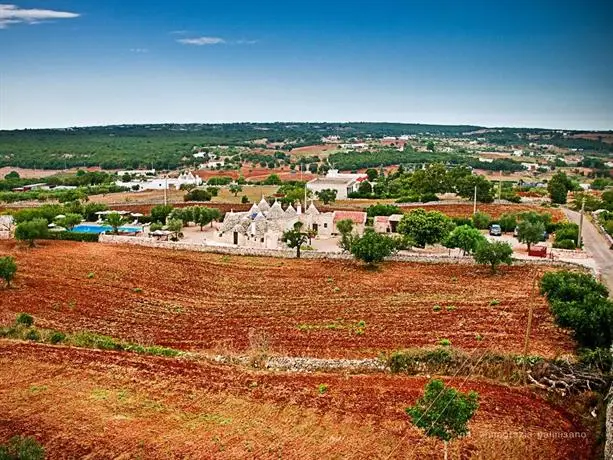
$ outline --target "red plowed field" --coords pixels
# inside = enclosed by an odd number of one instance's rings
[[[404,411],[421,393],[427,378],[380,375],[281,374],[258,372],[190,360],[147,357],[131,354],[18,343],[0,339],[0,443],[16,434],[35,436],[45,447],[48,458],[278,458],[301,459],[442,458],[441,444],[426,438],[409,423]],[[471,435],[450,445],[450,458],[517,459],[592,459],[592,447],[595,436],[584,428],[576,417],[529,391],[478,381],[448,380],[455,388],[478,391],[481,405],[470,425]],[[317,389],[323,382],[329,389],[321,395]]]
[[[186,350],[213,350],[222,347],[242,352],[248,348],[250,331],[266,336],[274,353],[323,357],[372,357],[383,351],[416,346],[434,345],[443,338],[466,350],[489,348],[501,352],[522,353],[527,320],[533,267],[520,266],[503,269],[503,274],[492,276],[487,268],[449,264],[421,264],[387,263],[375,274],[356,264],[339,261],[304,261],[219,255],[91,243],[46,242],[36,249],[25,249],[12,243],[0,242],[0,252],[15,255],[19,268],[14,288],[1,292],[0,324],[10,324],[18,312],[27,312],[35,316],[38,326],[66,331],[88,330],[135,342],[153,343]],[[567,333],[555,327],[544,299],[538,298],[536,302],[530,353],[550,357],[573,351],[573,345]]]

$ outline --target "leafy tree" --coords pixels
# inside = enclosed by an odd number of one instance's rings
[[[264,185],[281,185],[282,181],[281,180],[277,174],[271,174],[261,183]]]
[[[184,201],[210,201],[212,197],[212,195],[209,191],[200,189],[196,189],[189,191],[184,197]]]
[[[7,287],[10,287],[12,279],[13,279],[17,271],[17,266],[13,257],[9,256],[0,257],[0,276],[6,283]]]
[[[35,239],[43,238],[47,236],[48,232],[48,221],[43,218],[35,218],[35,219],[18,224],[15,230],[15,238],[21,241],[28,241],[30,247],[35,247]]]
[[[453,228],[453,222],[449,218],[439,211],[434,211],[428,212],[421,208],[412,211],[404,215],[398,225],[397,229],[399,233],[408,235],[414,240],[417,247],[423,248],[428,244],[435,244],[444,240]]]
[[[556,322],[559,326],[572,329],[575,337],[581,346],[593,348],[610,348],[613,338],[613,303],[608,298],[608,289],[588,274],[567,271],[547,272],[542,278],[540,284],[540,292],[546,295]]]
[[[107,215],[105,220],[105,224],[111,226],[114,234],[118,234],[118,230],[125,222],[125,220],[123,216],[116,212],[112,212]]]
[[[479,395],[473,391],[466,394],[445,385],[441,380],[433,379],[426,385],[424,395],[416,401],[414,406],[406,408],[406,412],[414,425],[423,430],[427,436],[435,437],[444,442],[444,456],[446,460],[448,444],[452,440],[466,436],[469,432],[468,423],[472,418],[479,406]]]
[[[316,194],[319,200],[320,200],[326,205],[332,202],[336,201],[337,191],[338,190],[332,189],[324,189],[322,190],[316,193]]]
[[[448,248],[457,248],[462,249],[464,255],[475,252],[479,244],[487,240],[478,229],[463,224],[462,226],[456,227],[447,237],[442,244]]]
[[[164,224],[167,218],[173,210],[173,207],[169,205],[157,205],[152,208],[151,213],[151,220],[154,222],[158,222]]]
[[[432,141],[428,141],[428,142],[426,146],[427,150],[432,151],[432,153],[435,149],[435,143]]]
[[[372,182],[376,181],[379,175],[378,171],[376,169],[372,168],[368,168],[365,172],[366,173],[368,177],[368,181]]]
[[[494,196],[492,183],[482,176],[478,175],[470,175],[457,180],[455,184],[456,193],[463,198],[474,199],[474,192],[476,186],[477,188],[477,201],[483,203],[490,203],[494,201]]]
[[[352,244],[354,237],[352,233],[354,225],[353,221],[350,219],[344,219],[337,222],[336,227],[341,235],[341,239],[339,245],[343,250],[350,253]]]
[[[503,213],[498,220],[498,224],[500,225],[503,232],[510,232],[514,230],[517,225],[517,215],[513,213]]]
[[[247,196],[243,195],[241,198],[241,202],[242,204],[246,204],[249,203],[249,198]]]
[[[478,211],[473,215],[472,220],[473,226],[478,229],[487,229],[490,225],[491,221],[491,217],[489,214]]]
[[[363,196],[367,197],[371,195],[373,191],[372,185],[367,181],[362,181],[364,182],[361,182],[358,188],[358,193],[362,196]]]
[[[375,266],[396,251],[396,243],[394,239],[386,235],[376,233],[375,230],[368,228],[361,237],[355,237],[351,245],[350,251],[353,256],[357,259],[365,262],[367,266],[371,267]]]
[[[71,230],[82,221],[82,216],[79,214],[70,213],[65,215],[66,216],[57,220],[58,225],[59,225],[69,230]]]
[[[229,187],[229,191],[236,197],[238,194],[239,193],[243,191],[243,189],[241,185],[235,184],[231,184]]]
[[[418,169],[408,178],[408,184],[411,189],[421,195],[426,194],[444,193],[451,190],[450,176],[445,165],[438,163],[427,165],[426,169]]]
[[[366,212],[368,217],[382,216],[390,216],[394,214],[401,214],[403,213],[400,207],[394,205],[384,204],[376,204],[370,206],[366,208]]]
[[[170,219],[167,224],[167,227],[168,231],[173,232],[179,235],[183,227],[183,221],[180,219]]]
[[[210,223],[211,225],[214,220],[218,220],[221,216],[221,214],[219,210],[215,208],[209,208],[203,207],[205,208],[201,208],[195,221],[196,224],[200,225],[200,230],[202,231],[204,226]]]
[[[486,240],[479,244],[473,255],[474,258],[477,263],[491,266],[492,272],[495,273],[499,265],[503,263],[510,265],[512,264],[512,260],[511,256],[513,252],[512,248],[508,243],[500,242],[490,242]]]
[[[560,171],[553,176],[548,183],[547,188],[550,195],[551,201],[558,204],[566,204],[568,191],[572,189],[572,185],[571,182],[565,173]]]
[[[296,257],[300,259],[301,246],[309,241],[309,233],[301,231],[303,225],[302,222],[296,222],[293,229],[285,231],[282,236],[282,241],[286,243],[288,247],[296,249]]]
[[[4,176],[4,179],[9,180],[16,180],[20,179],[20,175],[15,171],[12,171],[10,172]]]
[[[518,226],[518,235],[517,237],[520,242],[527,244],[528,250],[529,251],[532,244],[538,243],[543,239],[543,235],[545,231],[545,225],[541,222],[536,222],[525,220],[520,222]]]

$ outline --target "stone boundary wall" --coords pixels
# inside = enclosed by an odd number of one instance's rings
[[[287,258],[296,258],[295,250],[251,248],[224,246],[215,246],[197,243],[158,241],[153,238],[100,234],[99,243],[133,245],[156,248],[176,250],[183,250],[230,255]],[[438,263],[476,265],[471,257],[458,257],[434,254],[426,255],[412,254],[410,255],[395,255],[385,259],[389,261],[405,262]],[[353,256],[343,253],[315,251],[301,251],[301,258],[305,259],[330,260],[354,260]],[[548,259],[538,260],[514,259],[514,265],[540,265],[573,268],[579,267],[585,270],[589,270],[583,265],[570,262],[552,261]]]

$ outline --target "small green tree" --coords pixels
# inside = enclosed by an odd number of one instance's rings
[[[0,277],[6,282],[6,286],[10,288],[11,282],[15,275],[17,271],[17,266],[13,257],[9,256],[0,257]]]
[[[229,187],[229,192],[233,194],[236,198],[238,194],[239,193],[243,191],[243,190],[242,186],[238,184],[234,183],[236,184],[231,184]]]
[[[373,182],[377,180],[379,175],[378,171],[376,169],[372,168],[368,168],[365,172],[367,174],[368,180],[369,182]]]
[[[572,184],[570,180],[564,172],[558,172],[549,180],[547,187],[552,202],[559,204],[565,204],[567,201],[567,197],[568,191],[572,189]]]
[[[183,227],[183,221],[180,219],[170,219],[167,224],[167,229],[172,232],[177,233],[177,234],[181,232]]]
[[[510,265],[512,264],[512,260],[511,256],[513,252],[512,248],[508,243],[500,242],[490,242],[486,240],[478,244],[477,248],[473,255],[474,258],[477,263],[491,266],[492,272],[495,273],[499,265],[503,263]]]
[[[309,236],[308,232],[302,232],[301,230],[303,225],[302,222],[295,222],[293,229],[285,231],[282,236],[282,241],[286,243],[289,248],[295,248],[297,252],[295,257],[300,258],[301,250],[301,246],[309,241]]]
[[[368,228],[361,237],[356,237],[351,244],[350,252],[355,258],[364,262],[369,267],[374,267],[396,251],[396,241],[390,237],[386,235],[376,233],[373,229]]]
[[[412,211],[404,215],[399,223],[397,228],[398,232],[409,236],[414,240],[417,247],[423,248],[428,244],[435,244],[440,242],[446,238],[453,228],[454,224],[449,218],[440,212],[436,211],[427,212],[421,208]]]
[[[337,190],[333,189],[324,189],[322,190],[316,193],[316,194],[319,200],[320,200],[326,205],[336,200],[337,192]]]
[[[336,227],[341,236],[341,241],[340,239],[339,245],[343,250],[345,252],[350,252],[352,243],[354,238],[353,233],[354,222],[350,219],[343,219],[336,223]]]
[[[463,226],[456,227],[447,237],[443,242],[443,245],[448,248],[457,248],[462,250],[464,255],[473,253],[477,248],[479,244],[486,240],[479,230],[473,227],[466,225],[461,225]]]
[[[35,247],[35,239],[44,238],[48,233],[48,221],[43,218],[35,218],[35,219],[18,224],[15,230],[15,238],[21,241],[28,241],[30,247]]]
[[[112,227],[112,231],[115,235],[116,234],[118,233],[118,229],[125,223],[125,218],[124,220],[123,216],[116,212],[112,212],[107,215],[105,220],[105,224],[110,226]]]
[[[221,214],[219,210],[215,208],[209,208],[203,207],[205,208],[200,208],[197,218],[194,222],[199,225],[201,231],[203,231],[203,227],[210,223],[211,225],[214,220],[218,220],[220,218]]]
[[[64,215],[66,216],[57,220],[57,224],[71,231],[76,225],[80,224],[82,220],[82,216],[80,214],[71,213]]]
[[[513,213],[503,213],[498,220],[498,224],[500,225],[503,232],[512,232],[517,225],[517,215]]]
[[[165,225],[167,218],[173,210],[173,207],[169,205],[156,205],[151,210],[151,220],[154,222],[158,222]]]
[[[424,431],[427,436],[435,437],[444,442],[444,458],[447,459],[448,442],[463,437],[469,433],[468,424],[479,407],[479,395],[475,392],[463,393],[451,387],[446,387],[442,381],[434,379],[427,384],[423,396],[417,400],[415,405],[405,409],[413,424]]]
[[[541,222],[534,222],[529,220],[525,220],[520,222],[518,226],[518,235],[517,237],[520,242],[527,244],[528,250],[529,252],[531,245],[539,242],[542,240],[545,229],[545,225]]]
[[[491,222],[491,217],[489,214],[481,212],[477,212],[473,215],[472,220],[473,226],[478,229],[487,229],[489,226]]]

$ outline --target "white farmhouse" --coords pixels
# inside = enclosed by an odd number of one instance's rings
[[[313,179],[307,183],[307,189],[315,193],[328,189],[337,190],[337,199],[347,199],[349,194],[353,192],[357,192],[361,183],[367,180],[368,176],[365,174],[348,174],[340,173],[335,169],[330,169],[325,177]]]

